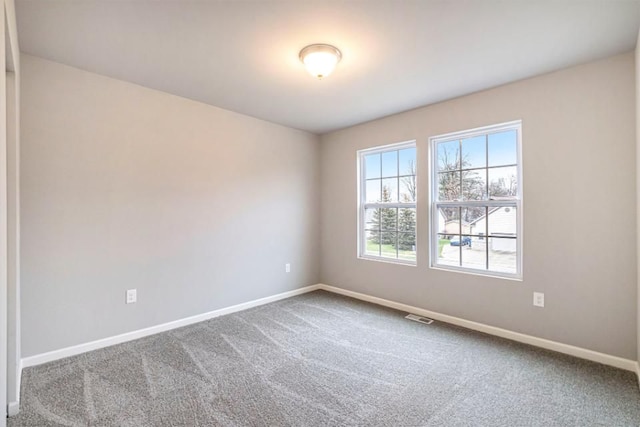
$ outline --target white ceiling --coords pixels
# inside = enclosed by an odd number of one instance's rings
[[[318,134],[580,63],[634,49],[640,23],[640,0],[447,0],[439,1],[381,0],[341,1],[317,0],[231,0],[227,1],[159,0],[108,1],[104,0],[17,0],[17,13],[20,45],[23,52],[285,125]],[[344,58],[332,75],[319,82],[306,73],[298,58],[299,49],[311,43],[330,43],[341,49]]]

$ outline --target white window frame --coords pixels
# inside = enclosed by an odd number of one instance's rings
[[[358,219],[357,226],[358,234],[357,257],[361,259],[380,261],[413,266],[417,266],[418,246],[417,220],[418,216],[417,201],[412,203],[393,202],[383,203],[370,203],[366,202],[366,163],[364,159],[368,155],[400,150],[408,148],[416,148],[416,180],[418,160],[416,140],[410,140],[366,149],[358,150],[357,155],[358,203]],[[366,233],[364,229],[366,220],[365,213],[367,208],[412,208],[416,210],[416,260],[371,255],[366,253]]]
[[[522,207],[523,191],[522,156],[522,120],[514,121],[435,136],[429,138],[430,148],[429,152],[431,169],[430,178],[431,182],[429,199],[431,208],[430,235],[430,268],[467,273],[477,275],[522,280],[523,262],[523,211]],[[515,129],[517,136],[517,159],[518,189],[517,194],[514,198],[506,200],[442,201],[438,200],[439,191],[437,147],[439,143],[445,143],[453,140],[457,140],[506,131]],[[516,207],[516,273],[508,273],[491,270],[483,270],[443,264],[438,264],[438,249],[439,241],[438,228],[439,208],[447,207]],[[491,168],[487,164],[487,169]]]

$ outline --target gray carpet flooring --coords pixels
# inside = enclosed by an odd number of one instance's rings
[[[640,397],[635,374],[437,322],[427,326],[403,318],[407,314],[321,291],[317,291],[153,336],[27,369],[23,373],[20,415],[9,421],[9,426],[443,426],[640,426]]]

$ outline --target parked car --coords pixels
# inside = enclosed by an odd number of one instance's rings
[[[450,245],[453,246],[471,246],[472,239],[468,236],[463,236],[461,241],[459,236],[454,236],[450,241]]]

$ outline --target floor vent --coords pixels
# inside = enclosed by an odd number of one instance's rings
[[[420,316],[414,314],[410,314],[405,317],[405,318],[411,320],[422,323],[426,324],[430,324],[433,323],[434,320],[429,318]]]

